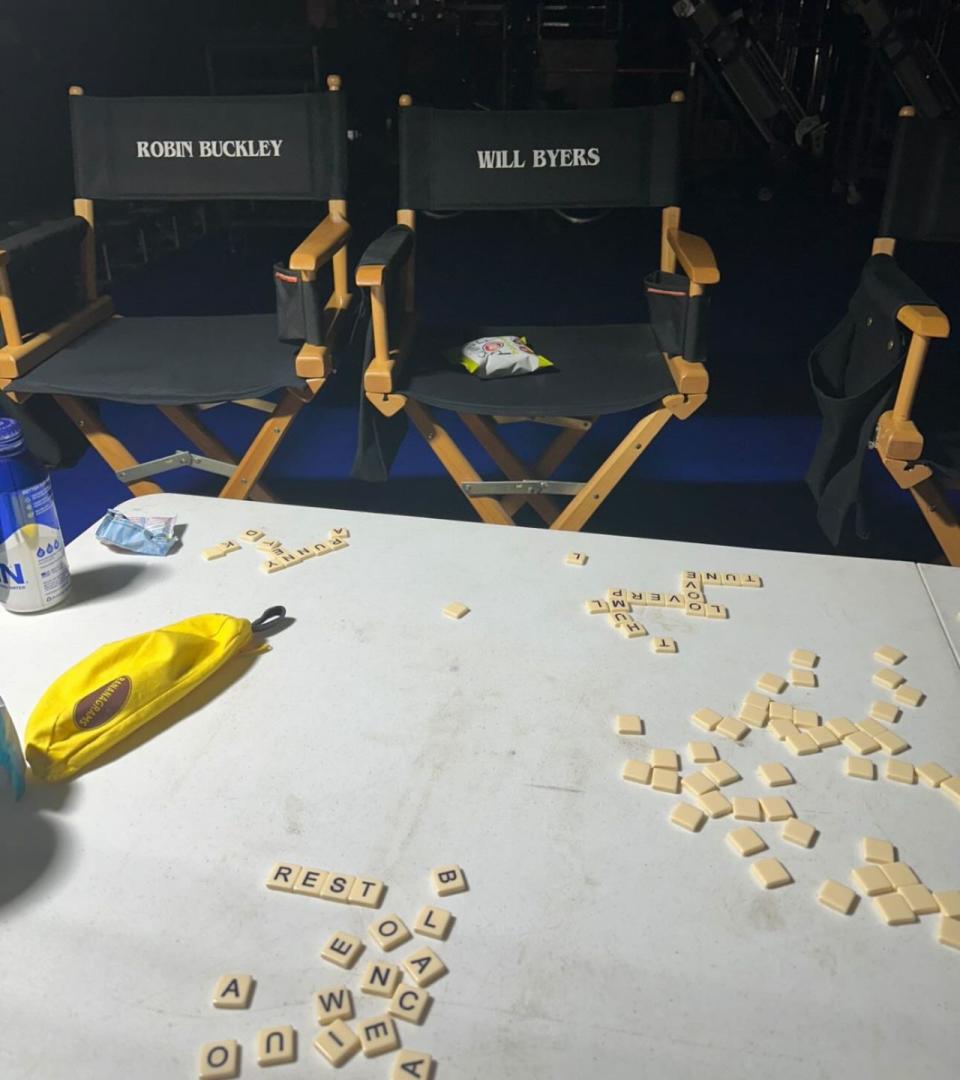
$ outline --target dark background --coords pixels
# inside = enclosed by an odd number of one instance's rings
[[[0,16],[0,235],[70,212],[73,192],[65,91],[74,83],[95,95],[291,92],[312,89],[332,71],[343,76],[352,133],[350,218],[355,230],[350,262],[391,219],[396,206],[392,124],[399,92],[419,101],[464,108],[572,108],[663,101],[677,88],[688,95],[685,227],[710,239],[723,276],[712,297],[709,402],[691,419],[668,428],[588,525],[594,531],[827,552],[803,478],[819,427],[805,367],[808,351],[842,315],[874,236],[896,112],[909,99],[859,14],[837,2],[716,4],[729,44],[767,77],[773,111],[761,124],[752,121],[711,54],[667,2],[590,3],[271,0],[203,0],[131,4],[122,0],[4,0]],[[481,215],[421,222],[418,296],[433,316],[521,322],[620,322],[643,316],[640,280],[658,259],[658,215],[624,212],[577,225],[550,213]],[[271,311],[271,268],[321,215],[313,207],[198,206],[171,231],[170,209],[98,206],[101,278],[123,314]],[[285,501],[471,519],[472,511],[419,440],[409,437],[388,485],[366,485],[348,480],[354,447],[359,369],[346,361],[274,460],[266,478]],[[941,69],[926,81],[948,108],[960,75],[960,14],[955,3],[886,4],[893,30],[919,60],[933,56]],[[841,551],[872,556],[929,559],[939,552],[912,504],[869,455],[873,531],[869,541],[846,540]],[[76,467],[55,474],[57,497],[67,534],[75,535],[127,494],[97,457],[89,452]],[[900,260],[957,323],[960,261],[954,248],[898,246]],[[106,405],[105,419],[141,458],[180,447],[181,437],[152,411]],[[585,479],[622,435],[627,421],[610,417],[582,443],[565,474]],[[204,417],[229,442],[245,442],[258,416],[224,407]],[[535,454],[549,432],[511,428],[510,440],[525,457]],[[198,474],[173,473],[167,482],[180,490],[212,492],[217,482]],[[950,361],[950,346],[936,346],[930,368]]]

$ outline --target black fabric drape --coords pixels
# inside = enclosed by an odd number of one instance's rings
[[[20,423],[28,450],[43,464],[49,468],[69,467],[77,463],[89,446],[84,437],[52,398],[46,397],[31,398],[24,406],[14,402],[4,393],[0,391],[0,415],[14,419]]]
[[[805,480],[818,502],[817,520],[833,545],[839,544],[852,519],[857,536],[864,538],[870,534],[862,484],[863,460],[880,415],[892,406],[906,353],[909,335],[897,321],[897,312],[907,304],[928,305],[933,303],[888,255],[874,255],[866,263],[857,290],[842,321],[813,349],[808,362],[811,384],[823,418],[822,430]]]
[[[390,418],[385,416],[367,400],[361,383],[358,413],[358,440],[350,478],[373,482],[383,482],[388,481],[390,470],[409,427],[406,411],[402,410]],[[374,353],[372,322],[367,316],[363,355],[365,359],[361,369],[361,378]]]

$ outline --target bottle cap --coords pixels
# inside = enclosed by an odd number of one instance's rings
[[[21,427],[17,421],[9,418],[0,418],[0,457],[12,457],[22,451],[24,444]]]

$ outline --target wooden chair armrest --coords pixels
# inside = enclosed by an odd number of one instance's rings
[[[371,310],[374,334],[374,355],[365,369],[363,383],[365,393],[372,396],[390,395],[394,393],[394,375],[399,364],[403,363],[411,348],[417,325],[417,318],[412,312],[403,315],[398,326],[394,327],[394,345],[390,343],[386,318],[386,299],[382,286],[372,286],[371,291]]]
[[[949,323],[945,316],[935,305],[904,305],[897,312],[897,319],[912,332],[891,415],[898,421],[909,421],[932,337],[947,337],[949,333]]]
[[[358,287],[369,287],[382,286],[385,274],[388,267],[386,263],[369,263],[357,267],[356,274],[356,283]]]
[[[102,296],[58,324],[35,334],[25,344],[0,346],[0,384],[27,373],[40,363],[99,323],[111,317],[113,313],[113,304],[110,296]]]
[[[919,459],[923,451],[924,438],[911,420],[897,418],[892,411],[886,411],[879,419],[876,432],[875,443],[881,457],[904,462],[911,462]]]
[[[393,390],[393,373],[396,361],[393,357],[388,357],[375,356],[370,362],[364,374],[364,391],[371,394],[390,394]]]
[[[305,238],[292,254],[289,261],[289,268],[298,271],[314,272],[332,258],[334,254],[344,246],[351,232],[351,226],[346,221],[335,221],[328,216]]]
[[[389,269],[405,264],[412,254],[414,245],[414,234],[412,229],[405,225],[398,224],[392,226],[370,244],[360,258],[356,272],[356,284],[361,287],[373,287],[382,285]]]
[[[948,338],[950,331],[950,325],[946,315],[936,305],[915,305],[909,304],[901,307],[897,312],[897,318],[899,322],[912,332],[927,338]]]
[[[715,284],[721,279],[714,254],[707,240],[694,234],[687,233],[675,228],[668,228],[666,232],[667,243],[674,252],[682,268],[692,282],[699,285]]]

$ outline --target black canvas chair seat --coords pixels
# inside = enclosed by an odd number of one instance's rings
[[[304,380],[295,375],[296,346],[278,342],[275,314],[236,316],[114,318],[99,325],[9,385],[10,391],[27,394],[61,394],[138,404],[187,405],[260,397],[275,390],[304,387]]]
[[[644,324],[616,325],[495,327],[474,325],[455,328],[425,328],[415,336],[411,351],[411,374],[398,382],[398,392],[422,403],[447,410],[483,415],[524,416],[594,416],[625,411],[651,404],[674,390],[674,384],[650,327]],[[525,336],[531,347],[551,361],[555,366],[533,374],[483,380],[456,366],[462,345],[481,336]]]

